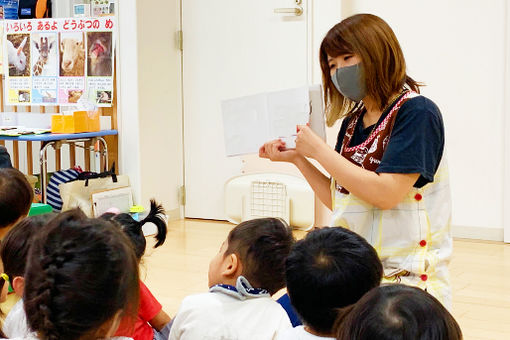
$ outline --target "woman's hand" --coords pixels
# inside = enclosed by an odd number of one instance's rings
[[[298,126],[298,132],[296,140],[296,151],[300,154],[305,157],[316,158],[317,154],[326,144],[322,139],[313,132],[309,126]]]
[[[279,140],[275,140],[265,143],[259,150],[259,157],[264,158],[270,159],[272,161],[278,161],[294,163],[300,155],[296,151],[291,149],[287,150],[283,141],[278,139]]]

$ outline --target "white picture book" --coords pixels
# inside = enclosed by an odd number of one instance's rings
[[[270,92],[222,101],[223,121],[226,155],[233,156],[256,153],[265,142],[279,138],[286,142],[287,148],[295,148],[296,129],[297,125],[305,125],[310,122],[313,129],[323,138],[325,132],[322,106],[322,96],[320,86],[314,85],[274,92]]]

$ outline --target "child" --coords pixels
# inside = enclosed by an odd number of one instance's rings
[[[371,339],[386,340],[462,340],[462,334],[461,329],[453,317],[437,299],[428,293],[418,288],[399,284],[390,284],[375,288],[368,293],[356,304],[339,316],[336,327],[338,340],[367,340]]]
[[[5,274],[2,262],[0,260],[0,302],[5,302],[7,298],[8,290],[8,286],[9,277]],[[0,330],[0,338],[7,338],[3,332],[4,331]],[[0,316],[4,315],[1,309],[0,312]]]
[[[24,303],[28,324],[34,334],[25,338],[45,340],[88,340],[108,338],[116,331],[120,318],[125,315],[135,315],[138,304],[138,264],[130,242],[112,223],[97,219],[88,219],[81,211],[76,209],[61,214],[51,221],[33,238],[26,267],[25,278]]]
[[[383,273],[382,265],[374,248],[364,238],[342,227],[317,229],[309,233],[306,238],[297,242],[286,261],[286,273],[287,289],[292,305],[301,318],[305,326],[300,326],[286,332],[281,339],[333,339],[333,327],[339,310],[356,302],[367,292],[380,284]]]
[[[8,338],[22,337],[30,334],[27,323],[22,300],[24,288],[24,275],[29,248],[35,234],[55,216],[53,213],[25,218],[10,230],[2,241],[0,248],[0,254],[4,267],[4,272],[8,275],[10,283],[13,288],[15,294],[19,300],[10,311],[7,315],[3,324],[2,329]]]
[[[137,340],[168,339],[169,331],[169,327],[171,320],[170,316],[162,310],[162,306],[151,293],[144,283],[140,279],[140,306],[138,312],[138,316],[133,328],[132,319],[124,319],[115,335],[122,336],[129,336]],[[100,218],[114,222],[126,234],[133,244],[138,262],[140,262],[145,252],[146,246],[146,240],[142,230],[143,225],[149,222],[153,223],[157,226],[158,232],[155,237],[157,241],[154,247],[158,247],[162,245],[166,239],[167,229],[166,223],[163,217],[164,212],[164,208],[151,199],[151,207],[150,212],[146,218],[139,222],[135,220],[128,214],[119,214],[117,215],[110,213],[105,214]]]
[[[5,146],[0,145],[0,168],[12,168],[12,164],[10,156]]]
[[[284,263],[294,241],[291,230],[282,220],[274,218],[263,218],[243,222],[230,231],[219,252],[212,260],[209,267],[209,292],[185,297],[177,314],[174,319],[170,334],[170,339],[255,339],[275,339],[281,331],[292,327],[285,311],[271,296],[285,286]]]
[[[0,168],[0,241],[14,225],[28,214],[33,198],[33,190],[23,174],[19,171],[13,168]]]

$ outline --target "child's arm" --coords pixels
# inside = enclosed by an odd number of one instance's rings
[[[161,331],[171,320],[170,316],[165,312],[161,309],[158,314],[152,319],[148,322],[152,327],[158,331]]]

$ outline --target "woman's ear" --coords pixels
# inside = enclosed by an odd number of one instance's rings
[[[18,276],[16,276],[12,281],[12,287],[16,295],[20,296],[18,297],[23,297],[24,291],[24,277]]]
[[[226,264],[225,268],[222,273],[223,276],[228,277],[234,277],[240,275],[242,272],[242,264],[240,260],[238,255],[234,253],[227,255]]]

